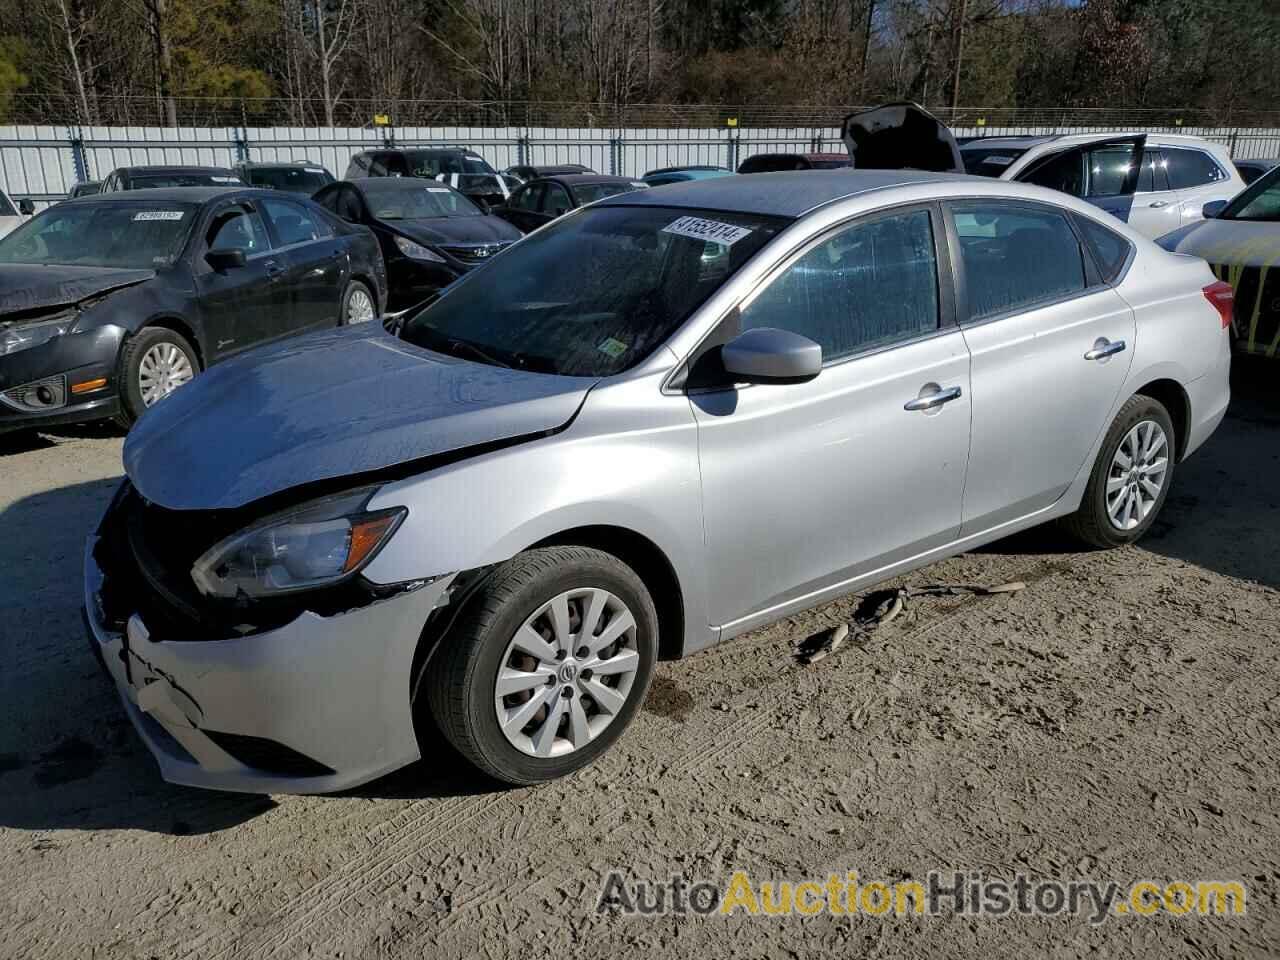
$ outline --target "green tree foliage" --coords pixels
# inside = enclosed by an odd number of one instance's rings
[[[5,122],[10,115],[15,94],[29,85],[29,78],[20,67],[23,61],[26,50],[25,46],[17,37],[0,36],[0,123]]]

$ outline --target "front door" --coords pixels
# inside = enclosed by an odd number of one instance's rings
[[[689,394],[698,426],[712,621],[730,629],[748,619],[764,620],[815,601],[849,580],[949,542],[958,532],[969,440],[969,355],[953,318],[950,282],[937,266],[947,262],[938,208],[921,206],[855,220],[810,243],[743,302],[739,315],[740,328],[776,327],[802,334],[822,346],[825,367],[815,380],[799,384],[722,387]]]
[[[270,338],[277,316],[287,305],[287,292],[281,284],[283,271],[278,254],[273,250],[266,226],[259,210],[252,202],[227,203],[213,212],[200,243],[201,247],[195,265],[195,279],[203,312],[207,355],[212,363]],[[204,254],[213,249],[237,249],[245,254],[245,266],[215,270],[204,260]]]
[[[963,509],[965,536],[1026,516],[1055,503],[1075,479],[1107,421],[1125,379],[1133,355],[1135,324],[1131,309],[1115,291],[1095,276],[1069,219],[1057,208],[1019,201],[975,200],[949,203],[960,250],[959,306],[962,328],[972,359],[972,446]]]
[[[1104,209],[1122,221],[1129,222],[1134,215],[1135,198],[1142,170],[1146,140],[1145,136],[1102,139],[1044,155],[1033,160],[1023,169],[1013,174],[1012,179],[1060,191],[1086,200]]]

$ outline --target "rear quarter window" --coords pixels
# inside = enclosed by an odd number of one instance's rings
[[[1164,147],[1163,152],[1167,162],[1166,169],[1170,187],[1174,189],[1186,189],[1227,180],[1228,176],[1218,165],[1210,155],[1202,150]]]
[[[1125,238],[1088,217],[1077,216],[1076,221],[1084,240],[1098,267],[1102,280],[1106,283],[1113,283],[1123,271],[1132,249],[1132,244]]]

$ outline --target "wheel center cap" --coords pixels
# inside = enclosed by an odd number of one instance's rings
[[[567,662],[561,665],[558,672],[559,679],[563,683],[572,683],[578,676],[578,668],[575,663]]]

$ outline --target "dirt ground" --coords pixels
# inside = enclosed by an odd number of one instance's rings
[[[497,790],[436,745],[426,762],[346,796],[324,798],[228,796],[165,785],[87,649],[79,616],[81,545],[120,476],[120,439],[102,431],[0,440],[0,956],[27,958],[574,956],[840,956],[1226,957],[1280,954],[1280,403],[1267,370],[1237,386],[1231,414],[1210,443],[1179,469],[1164,516],[1142,546],[1106,553],[1077,551],[1052,531],[1036,531],[916,573],[908,583],[1026,580],[1027,590],[1010,596],[917,600],[905,616],[810,667],[794,662],[792,642],[851,615],[857,596],[760,631],[683,662],[662,664],[646,710],[616,748],[598,764],[566,780],[535,789]],[[1115,917],[1096,927],[1079,918],[625,917],[595,911],[604,876],[619,867],[633,879],[725,882],[739,868],[759,879],[797,879],[856,870],[864,878],[923,878],[931,869],[1074,880],[1240,879],[1249,889],[1245,918]]]

